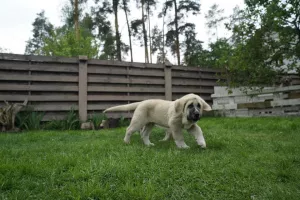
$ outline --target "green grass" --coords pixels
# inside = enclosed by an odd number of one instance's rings
[[[163,130],[156,128],[150,137],[156,145],[150,148],[144,146],[138,135],[133,135],[131,145],[124,145],[123,140],[125,128],[94,131],[38,131],[13,134],[0,134],[0,199],[163,199],[236,199],[240,200],[249,199],[300,199],[300,118],[204,118],[199,123],[203,129],[208,147],[204,150],[198,148],[193,138],[185,132],[186,143],[192,148],[185,150],[178,150],[173,141],[159,142],[164,136]]]

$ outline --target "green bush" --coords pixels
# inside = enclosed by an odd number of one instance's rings
[[[88,120],[88,121],[92,122],[95,128],[98,129],[100,126],[103,120],[107,120],[107,116],[104,114],[95,114],[91,116],[90,116]]]
[[[53,120],[48,122],[44,125],[44,129],[49,130],[76,130],[80,129],[80,122],[79,117],[77,111],[73,110],[75,109],[73,107],[68,113],[65,119],[61,120]]]
[[[33,110],[34,109],[30,108],[26,110],[17,114],[16,119],[16,126],[22,130],[38,130],[42,128],[42,123],[41,123],[44,116],[44,113],[42,112],[33,111]]]
[[[123,116],[121,116],[121,117],[118,124],[119,127],[124,127],[129,126],[130,122],[131,121]]]

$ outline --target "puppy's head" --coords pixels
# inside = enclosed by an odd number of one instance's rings
[[[188,120],[186,121],[194,122],[198,121],[201,118],[203,111],[210,111],[211,109],[211,108],[202,98],[197,95],[191,94],[189,94],[180,99],[182,100],[180,101],[178,101],[176,109],[177,112],[183,112],[183,117],[184,117]]]

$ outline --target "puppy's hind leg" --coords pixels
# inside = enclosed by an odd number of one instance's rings
[[[167,141],[172,138],[172,133],[171,129],[166,129],[165,133],[165,137],[161,140],[159,141]]]
[[[130,138],[133,133],[137,131],[139,131],[144,127],[146,123],[144,121],[136,119],[138,118],[134,116],[133,117],[130,124],[126,130],[126,133],[124,138],[124,142],[128,144],[130,143]]]
[[[145,125],[141,133],[141,137],[143,141],[146,146],[154,146],[154,144],[150,142],[150,139],[149,139],[151,131],[154,125],[153,123],[149,123]]]

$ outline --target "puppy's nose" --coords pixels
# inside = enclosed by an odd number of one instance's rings
[[[194,114],[195,118],[199,118],[200,117],[200,113],[196,113]]]

